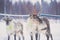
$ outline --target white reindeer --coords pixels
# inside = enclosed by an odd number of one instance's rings
[[[15,21],[8,17],[7,17],[3,19],[6,21],[6,22],[8,34],[8,40],[10,40],[10,36],[13,35],[14,35],[14,40],[16,40],[16,36],[19,36],[19,40],[21,39],[20,36],[21,34],[24,39],[23,34],[23,25],[20,21],[16,21],[15,19]]]

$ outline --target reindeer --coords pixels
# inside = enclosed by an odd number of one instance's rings
[[[2,20],[6,21],[7,28],[10,29],[11,27],[13,27],[13,30],[11,30],[11,32],[8,34],[8,40],[10,40],[10,37],[11,35],[14,35],[14,40],[16,40],[16,36],[17,36],[17,34],[21,34],[23,36],[23,24],[19,21],[16,22],[16,20],[14,21],[10,17],[7,17]],[[19,40],[20,40],[20,36],[19,36]],[[13,25],[12,25],[13,24]],[[10,28],[9,27],[10,27]],[[13,31],[13,32],[12,32]],[[24,37],[23,37],[24,38]]]
[[[21,40],[20,35],[22,35],[23,40],[24,40],[23,31],[23,25],[20,21],[20,20],[16,22],[14,22],[15,26],[15,31],[16,35],[20,36],[19,37],[19,40]]]
[[[32,22],[32,26],[33,24],[37,25],[35,27],[35,29],[39,34],[42,33],[46,35],[47,39],[48,40],[49,40],[49,37],[51,37],[51,40],[53,40],[52,35],[50,31],[50,24],[48,20],[49,19],[42,17],[44,18],[39,18],[38,16],[34,15],[30,15],[29,19],[28,17],[29,20],[28,21]],[[30,27],[33,28],[34,26]],[[43,26],[44,27],[41,26],[42,24]],[[37,34],[36,37],[37,38]],[[35,39],[37,40],[39,39]],[[32,38],[32,40],[33,40],[33,39]]]
[[[8,30],[8,26],[9,26],[11,21],[13,20],[7,16],[8,17],[6,17],[2,19],[6,22],[7,28]],[[10,40],[10,33],[8,33],[8,40]]]
[[[37,39],[38,35],[37,31],[38,27],[37,28],[38,22],[37,24],[35,18],[33,18],[33,15],[29,15],[31,16],[27,19],[27,26],[28,24],[27,29],[30,30],[31,40],[33,40],[33,36],[31,35],[36,34],[36,40],[39,40]],[[41,24],[41,19],[40,22]]]

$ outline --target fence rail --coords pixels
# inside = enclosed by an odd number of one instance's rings
[[[39,16],[45,17],[49,18],[60,19],[60,15],[56,15],[46,14],[40,14]],[[18,15],[8,14],[4,14],[0,13],[0,16],[4,16],[15,17],[23,17],[21,18],[25,17],[28,17],[30,15]]]

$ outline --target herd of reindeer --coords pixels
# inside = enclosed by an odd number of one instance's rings
[[[29,32],[31,40],[33,40],[33,36],[35,32],[35,40],[40,40],[40,33],[44,34],[45,35],[46,35],[47,40],[49,40],[50,37],[51,39],[52,40],[53,40],[52,33],[51,35],[50,28],[50,24],[48,19],[44,17],[40,18],[40,17],[34,15],[30,15],[27,19],[25,24],[20,21],[21,20],[17,21],[13,21],[13,19],[11,19],[8,17],[7,17],[4,19],[2,20],[6,21],[6,24],[8,28],[10,24],[13,23],[14,24],[13,28],[14,26],[14,31],[13,32],[11,31],[8,35],[8,40],[10,40],[10,36],[13,35],[14,35],[14,40],[16,40],[16,36],[18,35],[18,37],[19,35],[18,39],[21,40],[21,37],[20,36],[22,36],[22,40],[25,40],[24,31],[23,32],[24,28],[25,27],[27,32]],[[26,35],[27,37],[27,34]],[[38,39],[38,37],[39,37],[39,38]],[[24,26],[24,25],[25,25],[25,26]]]

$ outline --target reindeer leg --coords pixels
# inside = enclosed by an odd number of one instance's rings
[[[40,40],[40,35],[41,34],[37,33],[35,34],[36,40]]]
[[[40,40],[40,33],[39,35],[39,39],[37,40]]]
[[[50,34],[51,40],[53,40],[52,34]]]
[[[36,40],[38,40],[38,33],[35,34]]]
[[[19,40],[21,40],[20,36],[19,35]]]
[[[22,38],[24,40],[23,32],[21,30],[20,34],[21,32]]]
[[[49,40],[49,36],[50,35],[46,34],[47,40]]]
[[[31,40],[33,40],[33,36],[31,34]]]
[[[33,36],[31,31],[31,40],[33,40]]]
[[[14,40],[16,40],[16,32],[14,35]]]
[[[8,35],[8,40],[10,40],[10,35]]]
[[[23,40],[24,40],[24,36],[22,36]]]
[[[24,40],[24,37],[22,33],[22,39]]]

